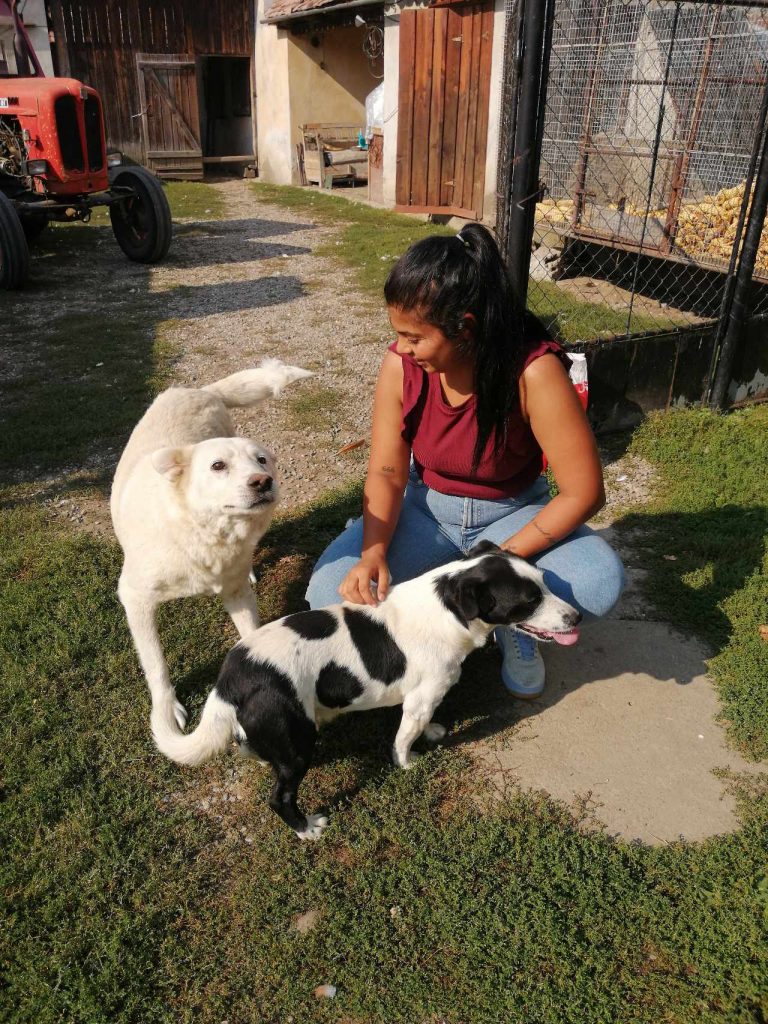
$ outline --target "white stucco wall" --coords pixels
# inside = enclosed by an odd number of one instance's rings
[[[46,76],[54,75],[48,28],[45,10],[45,0],[28,0],[23,12],[23,20],[35,51]],[[13,47],[13,39],[14,31],[12,19],[8,16],[0,16],[0,57],[4,48],[9,61],[9,66],[14,67]]]
[[[383,200],[386,206],[395,206],[395,195],[397,167],[398,96],[399,92],[399,7],[385,8],[384,31],[385,35],[384,52],[384,123],[383,136],[384,140],[383,163]]]
[[[280,33],[276,26],[261,24],[264,14],[265,0],[258,0],[255,43],[256,111],[259,177],[267,181],[282,184],[292,183],[295,158],[292,152],[292,136],[290,110],[288,43],[285,33]]]
[[[490,225],[494,225],[496,220],[496,195],[498,152],[500,128],[503,79],[503,67],[505,24],[505,0],[496,0],[494,7],[493,36],[486,159],[484,194],[483,221]]]

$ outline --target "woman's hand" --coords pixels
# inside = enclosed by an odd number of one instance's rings
[[[344,600],[357,604],[364,604],[375,606],[386,597],[389,588],[390,576],[385,556],[377,554],[365,554],[360,560],[348,573],[339,588],[339,592]],[[375,595],[370,586],[373,582],[377,585]]]

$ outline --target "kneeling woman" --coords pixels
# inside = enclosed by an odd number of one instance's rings
[[[396,340],[383,359],[375,394],[370,459],[365,487],[363,515],[327,548],[316,565],[306,596],[313,609],[342,599],[372,605],[385,597],[390,586],[461,556],[484,538],[538,565],[551,591],[579,609],[585,618],[604,616],[618,600],[625,582],[621,561],[607,543],[583,525],[604,503],[602,469],[592,432],[567,373],[569,358],[517,300],[493,236],[482,225],[470,224],[454,237],[432,236],[413,245],[394,266],[383,289]],[[504,627],[495,633],[503,654],[502,679],[509,690],[520,698],[536,698],[544,688],[546,669],[532,637]],[[544,452],[554,474],[559,493],[551,500],[541,464]]]

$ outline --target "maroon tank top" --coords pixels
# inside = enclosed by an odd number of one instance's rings
[[[400,435],[410,444],[417,471],[426,485],[442,493],[462,497],[493,499],[513,497],[527,489],[542,472],[543,454],[519,407],[511,414],[506,447],[495,456],[490,439],[476,472],[471,474],[472,456],[477,435],[476,396],[472,395],[458,407],[451,406],[444,395],[439,373],[426,373],[409,355],[403,355],[403,413]],[[536,359],[548,353],[556,354],[567,370],[570,360],[559,344],[550,340],[532,341],[523,363],[523,370]],[[389,350],[397,354],[395,342]]]

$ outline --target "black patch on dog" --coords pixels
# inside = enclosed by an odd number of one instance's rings
[[[519,575],[506,557],[494,557],[490,555],[475,566],[463,572],[438,578],[435,582],[435,590],[440,601],[458,620],[466,628],[473,619],[479,619],[486,623],[504,625],[524,621],[532,615],[543,599],[543,591],[535,581]]]
[[[283,619],[283,624],[295,632],[305,640],[327,639],[335,633],[338,627],[338,621],[332,613],[322,610],[311,610],[293,614]]]
[[[488,540],[482,540],[473,546],[465,556],[466,559],[472,559],[480,556],[484,554],[495,553],[499,553],[501,549],[498,545]]]
[[[317,734],[316,726],[304,711],[289,677],[270,663],[251,658],[246,647],[240,644],[229,652],[222,667],[216,686],[216,692],[221,699],[234,705],[239,723],[246,735],[248,748],[272,766],[275,782],[269,805],[292,829],[301,832],[307,828],[307,820],[296,804],[298,788],[310,764]]]
[[[321,704],[330,708],[339,708],[348,706],[352,701],[363,693],[364,687],[360,680],[347,669],[332,661],[323,667],[317,679],[316,688],[317,697]]]
[[[378,622],[365,612],[343,607],[343,613],[351,638],[357,649],[366,670],[372,678],[387,685],[394,683],[404,675],[406,668],[406,658],[383,623]]]

